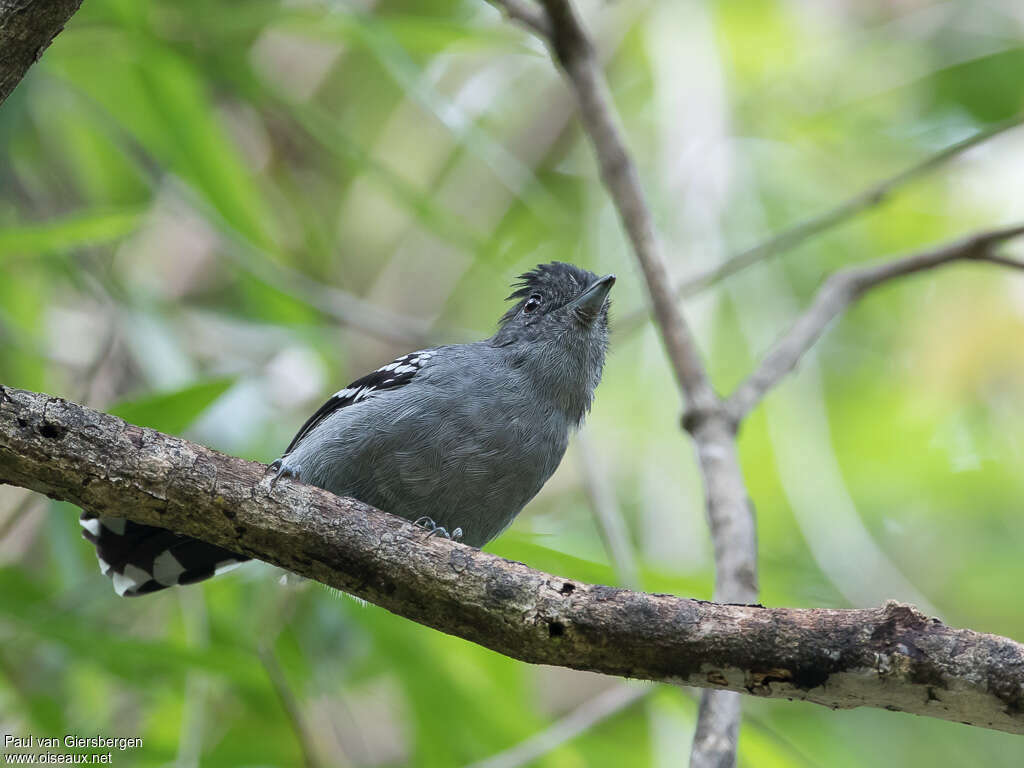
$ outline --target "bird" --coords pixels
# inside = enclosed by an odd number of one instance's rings
[[[590,408],[603,371],[609,336],[609,293],[617,277],[599,275],[569,263],[554,261],[521,274],[506,300],[515,302],[501,317],[493,337],[474,342],[433,347],[402,355],[335,393],[303,424],[281,457],[271,464],[270,493],[281,479],[307,483],[405,518],[431,532],[479,548],[501,534],[552,475],[562,460],[571,432],[579,428]],[[249,557],[161,528],[84,512],[81,521],[84,537],[95,545],[101,571],[112,579],[116,593],[127,598],[200,581],[239,565]]]

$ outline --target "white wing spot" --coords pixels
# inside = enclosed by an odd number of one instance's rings
[[[153,577],[156,581],[165,586],[170,586],[178,583],[179,576],[186,570],[168,549],[154,559],[153,568]]]
[[[136,566],[129,564],[125,566],[124,574],[113,572],[112,575],[113,583],[115,591],[119,596],[123,596],[130,591],[134,592],[139,587],[150,579],[150,575]]]
[[[228,572],[243,564],[241,561],[230,559],[219,562],[215,567],[214,574],[217,575]]]
[[[81,526],[95,536],[100,536],[100,521],[96,517],[91,519],[80,519]]]

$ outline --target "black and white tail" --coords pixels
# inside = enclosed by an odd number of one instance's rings
[[[138,524],[121,518],[101,518],[85,512],[80,520],[85,538],[96,546],[101,572],[111,577],[116,594],[127,597],[145,595],[171,586],[195,583],[223,572],[245,561],[249,558],[211,544],[157,527]]]

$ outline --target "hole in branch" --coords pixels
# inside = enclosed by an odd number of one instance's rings
[[[46,423],[41,425],[39,428],[39,432],[42,437],[49,439],[60,439],[66,434],[67,430],[66,428],[60,425]]]

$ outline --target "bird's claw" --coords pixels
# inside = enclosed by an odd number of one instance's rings
[[[424,516],[414,521],[414,525],[427,529],[428,533],[427,538],[437,535],[441,535],[448,539],[455,541],[461,540],[463,533],[461,527],[456,527],[450,534],[447,529],[437,525],[430,517]]]
[[[461,527],[457,527],[449,533],[446,528],[438,526],[429,532],[427,536],[429,538],[436,535],[441,535],[450,540],[455,541],[461,540],[463,533]]]
[[[301,466],[289,467],[284,465],[282,459],[278,459],[269,465],[269,469],[276,472],[270,482],[270,490],[272,491],[280,478],[285,477],[297,480],[300,479]]]

